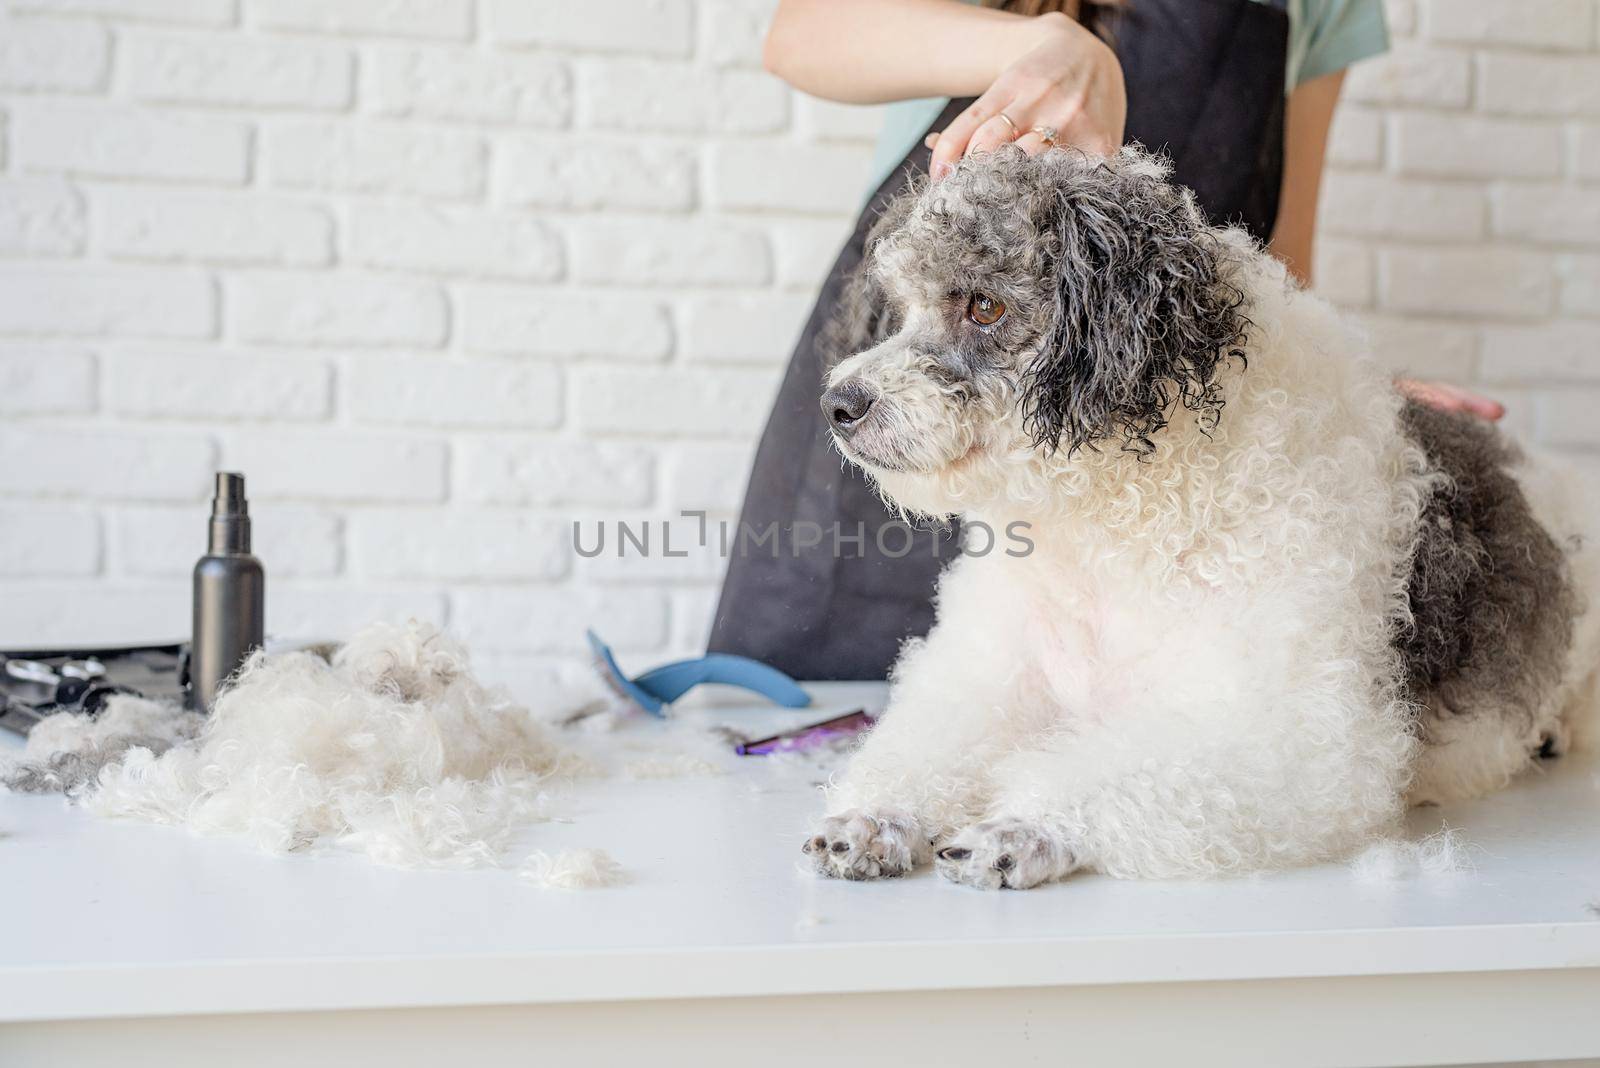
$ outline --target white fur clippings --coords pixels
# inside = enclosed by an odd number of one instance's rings
[[[586,848],[562,851],[553,856],[541,851],[529,855],[518,870],[519,877],[540,888],[569,890],[607,887],[621,885],[627,881],[624,870],[617,861],[602,849]]]
[[[1350,866],[1357,879],[1367,882],[1385,882],[1414,877],[1438,877],[1473,870],[1465,843],[1457,831],[1448,827],[1416,841],[1390,837],[1375,841],[1352,859]]]
[[[63,713],[43,718],[30,732],[20,759],[0,761],[0,784],[19,792],[60,792],[74,798],[94,786],[103,767],[121,762],[130,750],[137,749],[156,755],[192,741],[200,732],[205,720],[201,714],[175,709],[170,705],[127,695],[112,697],[98,715]]]
[[[339,650],[331,664],[311,652],[254,655],[220,697],[209,718],[144,701],[118,698],[97,721],[78,716],[51,717],[35,728],[23,763],[6,777],[15,788],[19,774],[36,778],[53,766],[93,760],[94,776],[75,785],[84,806],[99,814],[178,824],[205,835],[242,835],[273,854],[302,850],[320,842],[357,851],[382,864],[414,868],[500,867],[515,835],[525,825],[548,817],[548,780],[563,758],[526,709],[474,679],[463,647],[428,624],[369,626]]]
[[[723,768],[701,756],[686,752],[676,752],[630,760],[624,765],[623,773],[626,778],[634,780],[668,779],[716,776],[724,773]]]

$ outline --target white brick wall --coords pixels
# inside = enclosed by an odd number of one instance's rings
[[[270,628],[282,634],[337,635],[370,618],[415,612],[458,626],[497,674],[526,684],[579,654],[581,627],[592,621],[638,665],[703,641],[720,565],[702,552],[644,563],[574,557],[571,521],[666,519],[684,508],[731,516],[785,355],[861,195],[878,114],[801,98],[759,71],[760,42],[771,0],[609,0],[581,6],[536,0],[0,0],[0,643],[176,635],[186,629],[186,572],[202,545],[207,477],[220,464],[247,471],[270,582]],[[1395,0],[1395,54],[1354,72],[1333,135],[1319,259],[1323,291],[1369,323],[1375,345],[1395,367],[1481,384],[1513,404],[1513,425],[1600,467],[1600,0]]]

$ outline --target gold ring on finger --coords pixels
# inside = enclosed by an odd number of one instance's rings
[[[997,114],[998,118],[1004,121],[1011,131],[1011,137],[1013,140],[1020,136],[1020,132],[1019,128],[1011,118],[1003,111]]]
[[[1054,126],[1040,124],[1033,127],[1030,132],[1036,135],[1047,145],[1053,147],[1057,144],[1058,130]]]

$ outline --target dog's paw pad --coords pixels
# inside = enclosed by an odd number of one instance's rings
[[[1026,889],[1064,876],[1080,866],[1078,851],[1058,833],[1018,819],[995,819],[964,829],[936,853],[936,866],[940,874],[951,881],[983,889]]]
[[[801,850],[811,859],[817,872],[827,877],[860,880],[894,877],[908,873],[926,858],[927,845],[916,819],[902,812],[880,811],[853,811],[825,818],[817,834],[806,841]]]

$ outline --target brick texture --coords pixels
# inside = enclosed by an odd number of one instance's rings
[[[292,266],[328,264],[333,254],[333,220],[327,208],[317,205],[243,194],[162,190],[109,185],[92,193],[100,250],[110,258],[132,260],[185,261]]]
[[[595,5],[579,19],[557,4],[526,3],[521,0],[486,0],[486,32],[492,42],[509,46],[525,46],[561,50],[636,53],[669,56],[686,56],[692,45],[693,15],[690,0],[617,0]]]
[[[0,255],[32,257],[73,256],[83,251],[86,227],[83,199],[68,183],[52,178],[24,179],[0,179]]]
[[[770,251],[767,237],[755,228],[718,222],[663,221],[643,218],[625,221],[610,218],[576,223],[570,229],[573,248],[573,276],[579,281],[603,285],[617,283],[650,286],[745,286],[766,284],[770,276]]]
[[[372,267],[442,275],[488,275],[550,282],[562,274],[563,255],[559,237],[548,225],[523,213],[489,213],[474,209],[452,209],[385,204],[353,206],[349,216],[348,257],[352,262]]]
[[[331,408],[331,367],[325,359],[289,354],[253,352],[242,354],[129,348],[104,357],[106,408],[115,413],[136,418],[202,420],[216,419],[306,421],[326,420]]]
[[[274,579],[327,578],[338,573],[342,560],[342,520],[331,509],[275,502],[272,508],[252,517],[252,547],[261,557],[272,561]],[[204,526],[197,528],[192,509],[169,506],[130,506],[116,511],[109,536],[109,553],[120,572],[143,577],[185,578],[194,566],[194,545],[204,537]]]
[[[261,148],[264,175],[269,184],[289,188],[355,193],[412,195],[448,199],[463,199],[478,196],[484,185],[485,165],[482,141],[474,134],[393,123],[359,123],[324,121],[304,121],[269,125],[263,132]]]
[[[104,29],[89,22],[20,19],[6,23],[0,31],[0,90],[48,92],[91,92],[103,88],[109,69],[109,36]]]
[[[266,28],[319,32],[360,36],[465,39],[473,32],[472,0],[244,0],[248,21]]]
[[[0,414],[13,416],[40,415],[88,414],[95,410],[97,391],[95,359],[92,354],[79,350],[9,344],[0,346]]]
[[[430,282],[373,275],[325,277],[308,272],[242,276],[231,279],[228,286],[229,328],[242,341],[313,345],[407,345],[431,347],[445,343],[449,322],[446,302],[440,289]]]
[[[665,303],[652,298],[572,292],[530,291],[521,287],[480,285],[458,288],[456,304],[462,343],[470,350],[492,353],[554,357],[599,357],[622,360],[661,361],[672,352],[674,331]]]
[[[175,113],[107,104],[20,101],[10,107],[12,164],[23,170],[125,179],[241,185],[250,173],[250,128],[238,119]]]
[[[210,337],[216,330],[215,284],[205,273],[187,268],[142,271],[83,266],[31,267],[0,265],[0,335],[81,335],[191,338]]]
[[[355,571],[367,577],[394,579],[451,579],[467,582],[559,579],[569,571],[571,554],[563,525],[555,520],[502,511],[491,511],[385,510],[357,512],[349,520],[350,551]]]
[[[583,67],[579,80],[580,97],[588,105],[579,111],[585,122],[596,128],[636,133],[741,134],[777,132],[786,124],[789,111],[787,95],[778,82],[755,72],[707,70],[660,62],[599,62]]]
[[[350,105],[353,94],[354,60],[349,48],[288,40],[256,40],[229,34],[131,31],[119,40],[126,93],[144,101],[316,110],[342,110]]]
[[[868,176],[861,153],[855,146],[774,144],[754,141],[719,145],[712,152],[710,168],[710,199],[713,206],[735,210],[784,210],[839,215],[861,206]]]
[[[470,361],[376,355],[353,358],[347,363],[344,387],[345,405],[353,418],[366,422],[416,426],[508,427],[553,427],[562,423],[563,411],[560,368],[552,364],[521,360],[475,359]]]
[[[150,22],[217,26],[231,24],[236,18],[237,0],[11,0],[11,8],[15,11],[48,14],[70,14],[99,15],[130,23]]]
[[[495,180],[496,194],[502,202],[522,206],[582,209],[631,208],[681,212],[694,206],[696,172],[693,155],[680,148],[642,145],[623,138],[586,142],[546,137],[510,139],[502,143],[496,162]]]
[[[471,49],[434,46],[377,45],[367,52],[368,98],[376,111],[398,116],[502,122],[539,127],[561,127],[569,121],[571,109],[570,78],[566,64],[548,57],[481,53]]]
[[[335,637],[370,619],[420,615],[458,628],[492,675],[526,688],[583,668],[581,630],[590,623],[640,662],[693,650],[709,623],[722,562],[694,544],[692,510],[733,519],[782,365],[861,202],[881,112],[804,98],[761,71],[761,43],[772,0],[0,0],[0,458],[0,642],[181,635],[210,474],[222,464],[246,471],[270,583],[269,627],[284,636]],[[1330,138],[1317,259],[1318,289],[1355,318],[1391,368],[1478,385],[1508,402],[1512,427],[1600,471],[1600,465],[1600,0],[1389,0],[1393,53],[1351,71]],[[690,556],[582,559],[573,549],[573,524],[640,523]]]
[[[101,555],[100,519],[92,510],[80,507],[32,506],[14,503],[0,506],[0,576],[17,577],[93,575],[98,569]]]
[[[445,499],[449,457],[447,444],[434,438],[417,435],[331,433],[325,430],[304,433],[242,428],[230,433],[221,450],[221,461],[231,469],[246,472],[251,499],[285,498],[343,503],[438,503]]]
[[[623,443],[492,435],[463,441],[457,451],[453,485],[465,501],[481,504],[528,506],[598,505],[641,506],[651,503],[655,471],[654,449]]]
[[[1514,5],[1491,0],[1429,0],[1426,4],[1426,35],[1429,40],[1446,43],[1515,46],[1583,51],[1590,45],[1595,6],[1588,0],[1522,0]]]

